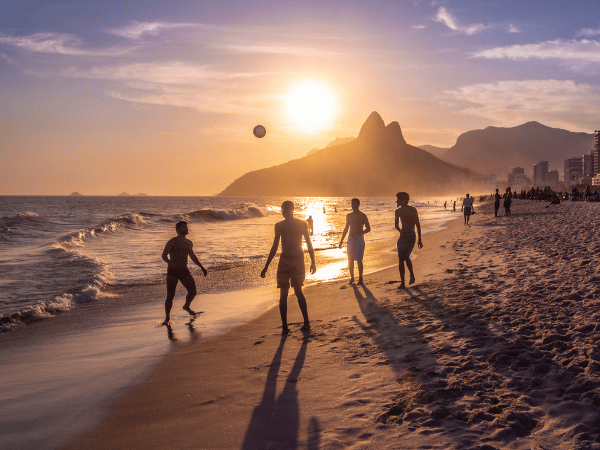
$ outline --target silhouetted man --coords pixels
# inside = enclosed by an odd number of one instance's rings
[[[314,252],[308,231],[307,225],[304,221],[293,218],[294,204],[288,200],[281,205],[281,210],[284,220],[279,222],[275,225],[275,237],[265,266],[261,273],[261,277],[265,278],[268,268],[278,249],[280,240],[282,245],[282,250],[277,271],[277,286],[280,290],[280,299],[279,306],[282,323],[282,334],[290,331],[287,324],[287,300],[290,287],[293,287],[304,319],[304,325],[300,328],[304,331],[311,329],[307,311],[307,304],[302,289],[305,276],[304,254],[302,248],[302,238],[304,237],[311,260],[310,273],[314,274],[316,270]]]
[[[461,210],[463,210],[464,214],[464,224],[467,225],[469,224],[469,220],[471,215],[473,211],[473,200],[472,196],[471,198],[469,193],[467,193],[465,199],[464,197],[463,202]]]
[[[346,215],[346,224],[338,247],[342,249],[343,241],[349,230],[347,248],[348,265],[350,274],[350,279],[349,284],[354,284],[354,260],[357,263],[359,278],[358,284],[363,284],[363,260],[365,245],[364,234],[370,232],[371,228],[367,217],[363,212],[359,211],[360,201],[357,197],[351,200],[352,212]]]
[[[495,202],[494,205],[495,217],[497,217],[499,208],[500,206],[500,200],[502,197],[499,193],[499,189],[496,189],[496,193],[494,195]]]
[[[195,316],[197,313],[190,308],[191,302],[197,294],[196,285],[194,280],[187,266],[188,256],[194,263],[200,267],[205,277],[208,272],[201,264],[193,251],[193,243],[185,237],[188,233],[188,227],[186,221],[180,221],[176,225],[177,236],[170,239],[165,246],[162,255],[162,259],[168,264],[166,281],[167,285],[167,297],[165,303],[165,309],[166,317],[163,324],[168,326],[170,319],[170,313],[178,282],[181,282],[187,291],[186,300],[183,309],[191,315]]]
[[[397,242],[397,246],[399,261],[399,270],[401,279],[401,283],[398,289],[405,289],[405,270],[404,266],[405,262],[410,274],[409,284],[415,283],[415,280],[412,263],[410,259],[410,255],[414,247],[417,236],[415,233],[415,227],[418,235],[418,249],[423,247],[421,239],[421,229],[417,209],[408,205],[409,199],[409,194],[405,192],[400,192],[396,194],[398,208],[395,212],[395,228],[400,232],[400,236]]]
[[[314,222],[311,214],[306,221],[309,233],[312,236],[314,233]]]

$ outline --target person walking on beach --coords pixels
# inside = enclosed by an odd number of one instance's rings
[[[314,222],[311,214],[306,221],[309,233],[312,236],[314,233]]]
[[[418,235],[418,249],[423,247],[421,239],[421,229],[417,209],[408,205],[409,199],[409,194],[405,192],[400,192],[396,194],[397,199],[396,201],[398,208],[395,212],[395,228],[401,233],[397,242],[397,246],[399,261],[399,270],[401,283],[398,289],[406,289],[405,280],[405,262],[410,274],[409,285],[415,284],[415,280],[412,262],[410,259],[410,255],[414,247],[416,239],[415,227]]]
[[[360,285],[364,284],[363,279],[363,260],[365,245],[364,234],[368,233],[371,229],[367,216],[359,210],[360,201],[357,197],[351,200],[352,212],[346,215],[346,224],[338,248],[342,248],[344,239],[349,230],[347,248],[348,265],[350,274],[350,279],[349,284],[353,284],[355,280],[354,277],[354,260],[357,264],[359,277],[358,284]]]
[[[496,189],[496,192],[494,196],[495,201],[494,205],[495,217],[499,216],[498,215],[498,211],[500,206],[500,200],[502,197],[499,193],[499,189]]]
[[[452,213],[455,213],[456,211],[456,201],[454,201],[453,204],[453,208]]]
[[[205,277],[208,272],[200,263],[193,250],[193,245],[192,241],[186,238],[188,231],[188,224],[184,221],[180,221],[176,225],[177,236],[170,239],[165,246],[162,254],[162,258],[167,264],[167,275],[166,279],[167,289],[167,295],[165,303],[165,308],[166,318],[162,325],[169,325],[170,317],[170,313],[178,282],[180,282],[187,289],[186,301],[183,307],[184,310],[194,317],[197,313],[190,308],[191,303],[197,294],[195,281],[187,267],[188,257],[197,265],[200,267]]]
[[[470,217],[473,211],[473,199],[468,192],[463,200],[463,204],[461,209],[464,211],[464,222],[466,226],[467,224],[468,226]]]
[[[304,253],[302,247],[302,237],[306,241],[308,252],[311,259],[310,274],[316,273],[316,268],[314,252],[306,223],[293,217],[294,203],[288,200],[281,205],[281,210],[284,220],[279,222],[275,225],[275,237],[264,268],[261,273],[261,277],[265,278],[268,268],[278,249],[280,240],[282,248],[277,271],[277,286],[280,290],[280,299],[279,306],[282,323],[282,333],[286,334],[290,331],[287,324],[287,300],[290,287],[293,287],[304,321],[301,330],[306,331],[310,329],[310,324],[308,316],[306,299],[302,291],[302,287],[305,277]]]

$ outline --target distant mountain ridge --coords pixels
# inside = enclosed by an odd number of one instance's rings
[[[465,181],[469,181],[472,175],[470,170],[460,168],[439,159],[427,152],[406,143],[399,124],[395,121],[386,125],[378,112],[372,112],[361,127],[358,137],[350,142],[322,149],[304,157],[276,166],[250,172],[238,178],[218,195],[225,196],[394,196],[397,191],[405,190],[414,195],[439,195],[444,191],[463,189]]]
[[[588,153],[594,149],[594,135],[582,132],[573,132],[548,126],[532,121],[521,125],[509,128],[494,127],[490,126],[482,130],[474,130],[463,133],[458,138],[455,145],[443,152],[439,157],[444,161],[470,169],[478,173],[488,175],[493,174],[504,175],[510,172],[515,167],[524,167],[527,174],[532,175],[533,165],[544,160],[549,162],[549,168],[553,170],[557,169],[562,172],[565,159],[570,158]]]

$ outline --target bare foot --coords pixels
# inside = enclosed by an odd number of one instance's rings
[[[168,318],[166,318],[164,322],[160,325],[165,326],[169,326],[170,324],[170,319]]]
[[[306,324],[301,327],[302,332],[303,331],[309,331],[311,328],[309,324]]]
[[[362,278],[359,278],[359,280],[357,284],[360,285],[364,285],[364,282]]]
[[[203,311],[196,312],[192,310],[189,306],[184,306],[183,309],[184,310],[190,314],[190,315],[195,316],[203,313]]]
[[[282,330],[281,334],[284,335],[282,334],[286,334],[290,333],[290,329],[287,327],[283,327]]]
[[[356,282],[354,281],[356,280],[352,279],[347,283],[350,285],[354,284]]]
[[[406,289],[406,287],[404,283],[402,283],[396,288],[400,290],[402,289]]]
[[[412,275],[410,276],[409,285],[410,285],[414,284],[416,280],[415,279],[414,275]]]

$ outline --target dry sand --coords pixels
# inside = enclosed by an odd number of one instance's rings
[[[318,284],[305,289],[313,330],[303,335],[295,297],[290,296],[289,310],[292,334],[281,337],[277,308],[221,337],[198,341],[173,354],[149,377],[114,404],[107,422],[69,449],[443,449],[571,449],[600,448],[600,324],[600,270],[596,256],[600,248],[600,227],[596,227],[600,204],[569,202],[550,206],[545,202],[515,201],[512,216],[494,218],[489,204],[478,208],[469,227],[457,219],[441,232],[424,236],[424,249],[414,251],[417,284],[404,291],[397,291],[398,269],[389,269],[366,276],[366,287],[347,287],[339,282]]]

